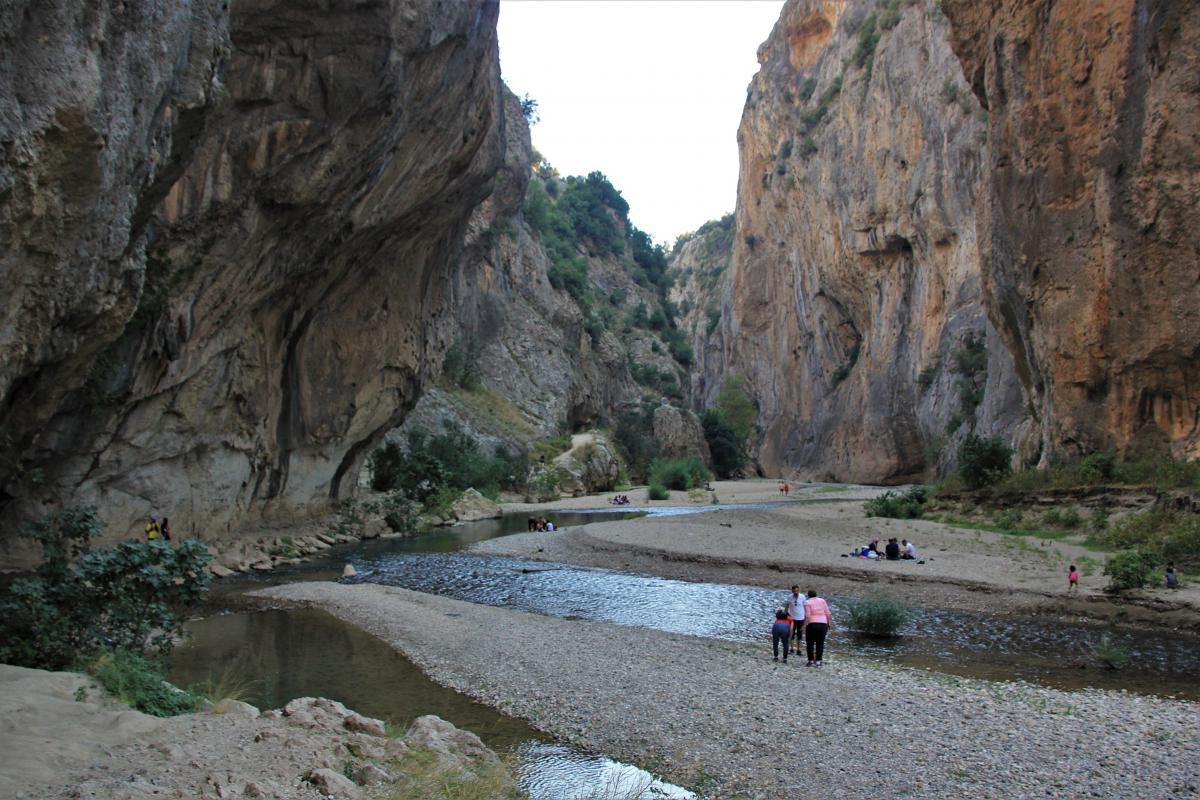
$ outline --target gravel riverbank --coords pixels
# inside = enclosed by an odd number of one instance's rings
[[[545,617],[382,586],[303,582],[254,593],[259,598],[315,605],[380,637],[418,663],[437,681],[532,722],[545,731],[583,747],[656,768],[678,783],[704,788],[711,797],[827,796],[849,798],[924,796],[1165,798],[1196,795],[1200,786],[1200,708],[1190,703],[1091,690],[1067,692],[1024,685],[966,680],[839,657],[836,631],[826,669],[772,663],[766,639],[761,648],[619,626]],[[683,598],[680,613],[690,613]]]
[[[1084,575],[1078,593],[1066,593],[1067,565],[1105,556],[1076,544],[963,529],[930,521],[867,518],[859,501],[785,505],[771,508],[720,509],[707,513],[600,522],[547,534],[517,534],[481,542],[471,547],[474,552],[638,572],[679,579],[785,588],[793,582],[819,584],[826,593],[853,595],[881,591],[915,605],[997,612],[1075,614],[1104,620],[1115,613],[1132,621],[1164,627],[1200,628],[1200,587],[1178,590],[1150,589],[1115,597],[1104,591],[1109,579],[1098,572]],[[924,563],[875,561],[843,556],[875,537],[913,540]]]

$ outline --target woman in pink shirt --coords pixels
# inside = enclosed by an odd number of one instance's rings
[[[832,623],[830,610],[826,601],[818,596],[815,590],[810,589],[807,593],[808,597],[804,602],[804,624],[803,629],[807,648],[808,666],[822,667],[825,638]]]

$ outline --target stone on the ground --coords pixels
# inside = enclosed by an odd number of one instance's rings
[[[358,798],[362,796],[358,787],[348,778],[328,768],[321,767],[310,771],[307,776],[307,780],[328,796],[339,798]]]
[[[355,773],[355,782],[363,786],[372,786],[384,783],[390,783],[393,779],[392,774],[386,769],[376,764],[368,762],[360,766]]]
[[[357,713],[352,712],[345,717],[343,721],[344,727],[351,731],[365,733],[372,736],[381,737],[385,737],[387,734],[384,723],[380,720],[363,716]]]
[[[256,707],[250,704],[234,699],[223,699],[213,705],[212,709],[213,713],[229,716],[247,718],[252,719],[260,716],[260,710]]]
[[[410,728],[405,738],[406,743],[410,746],[428,750],[446,759],[461,761],[474,759],[493,760],[497,758],[474,733],[460,729],[448,722],[434,715],[425,715],[417,719]]]
[[[353,565],[348,563],[343,567],[342,577],[353,577],[357,575],[357,571]]]

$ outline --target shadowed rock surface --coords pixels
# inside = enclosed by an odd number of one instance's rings
[[[490,191],[504,154],[504,118],[495,29],[497,4],[486,0],[450,4],[413,0],[369,4],[245,0],[226,12],[215,2],[168,14],[174,4],[145,2],[110,11],[105,4],[63,1],[51,12],[31,7],[5,24],[6,46],[53,31],[75,47],[60,62],[45,63],[41,48],[15,49],[5,69],[4,142],[21,160],[8,159],[2,177],[14,199],[5,203],[5,282],[22,288],[7,301],[0,331],[6,340],[0,386],[8,458],[0,469],[7,509],[66,494],[100,507],[113,532],[127,532],[151,509],[169,509],[189,533],[217,533],[250,520],[284,521],[322,510],[351,491],[369,448],[410,409],[451,334],[437,317],[451,296],[450,279],[469,216]]]

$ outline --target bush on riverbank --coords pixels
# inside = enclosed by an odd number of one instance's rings
[[[1117,591],[1142,588],[1150,582],[1157,565],[1157,559],[1147,552],[1130,549],[1116,553],[1105,563],[1104,574],[1110,578],[1110,589]]]
[[[928,490],[923,486],[914,486],[904,493],[899,494],[889,491],[864,503],[864,511],[867,517],[880,517],[902,519],[913,519],[921,517],[925,509],[925,504],[928,498]]]
[[[166,681],[164,669],[160,662],[150,660],[128,650],[118,650],[105,653],[88,665],[87,670],[107,692],[136,710],[155,716],[165,717],[194,712],[203,702],[202,698],[190,692],[179,689]]]
[[[459,491],[472,488],[494,500],[501,490],[523,490],[528,468],[528,457],[523,453],[515,453],[498,446],[491,455],[482,452],[478,441],[457,426],[447,423],[442,433],[434,435],[419,429],[409,432],[405,446],[397,442],[387,442],[370,456],[368,463],[371,475],[371,489],[386,492],[403,491],[406,496],[426,505],[437,498],[438,493],[447,487]]]
[[[1200,565],[1200,516],[1186,512],[1153,510],[1148,512],[1125,517],[1101,530],[1093,532],[1088,540],[1090,544],[1106,548],[1135,549],[1157,557],[1160,562],[1175,561],[1182,565]]]
[[[700,458],[691,458],[657,459],[651,463],[649,471],[649,482],[652,486],[656,485],[670,489],[685,491],[701,486],[712,477]]]
[[[40,543],[44,556],[33,577],[16,579],[0,595],[0,662],[42,669],[62,669],[104,648],[139,650],[147,646],[165,655],[182,631],[182,611],[199,604],[207,594],[211,577],[206,569],[211,557],[200,540],[187,540],[174,547],[164,540],[128,541],[109,547],[91,549],[91,540],[103,530],[94,508],[57,509],[20,532]]]
[[[666,487],[660,484],[653,483],[648,487],[647,494],[648,500],[664,500],[669,499],[670,495]]]
[[[883,638],[896,636],[901,628],[914,618],[914,612],[902,603],[886,597],[874,597],[852,600],[847,607],[848,628],[863,635]]]
[[[959,448],[958,453],[959,474],[967,488],[978,489],[1001,480],[1011,473],[1011,461],[1013,452],[1010,446],[998,437],[978,437],[973,435],[967,437]]]

